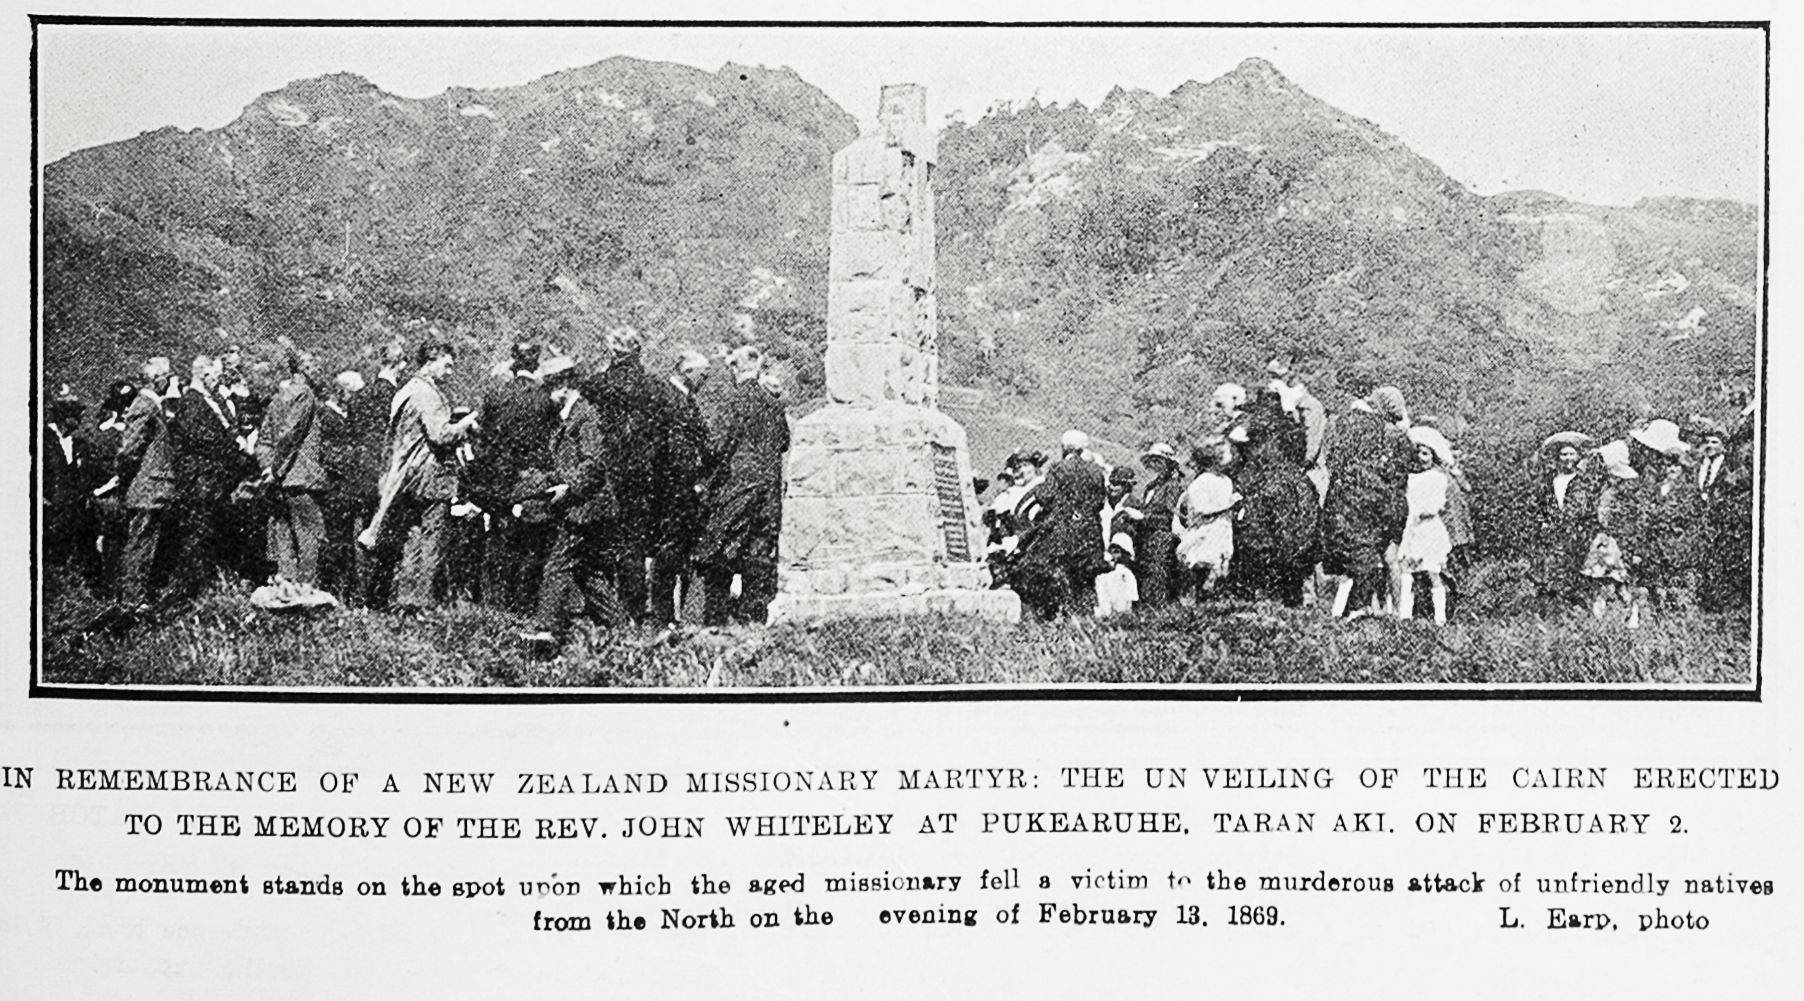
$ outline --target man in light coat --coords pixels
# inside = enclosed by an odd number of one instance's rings
[[[371,524],[358,539],[367,548],[387,547],[400,540],[401,554],[395,581],[394,605],[402,612],[416,612],[434,604],[433,589],[443,555],[443,543],[455,487],[454,448],[476,424],[476,413],[453,421],[451,408],[438,384],[456,363],[455,349],[448,343],[431,339],[418,347],[416,374],[396,394],[391,404],[388,440],[388,461]]]
[[[124,426],[117,458],[117,475],[128,484],[124,495],[128,521],[126,541],[121,554],[120,601],[129,608],[145,605],[153,587],[153,570],[173,529],[175,478],[172,449],[168,433],[167,395],[173,375],[168,357],[152,357],[141,366],[142,385],[123,415]]]

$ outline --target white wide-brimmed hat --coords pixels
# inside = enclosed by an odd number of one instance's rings
[[[1167,443],[1162,441],[1151,444],[1141,455],[1142,460],[1156,457],[1177,465],[1178,461],[1174,448]]]
[[[1642,445],[1669,457],[1682,456],[1690,447],[1682,440],[1678,427],[1674,422],[1664,419],[1655,419],[1630,432],[1630,437]]]
[[[1451,445],[1447,438],[1438,429],[1421,425],[1410,427],[1407,433],[1412,442],[1420,446],[1428,447],[1442,466],[1451,466],[1454,462]]]

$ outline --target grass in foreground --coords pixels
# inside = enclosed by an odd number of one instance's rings
[[[1522,614],[1462,618],[1445,627],[1377,618],[1342,624],[1313,611],[1240,603],[1165,609],[1122,620],[1007,625],[960,618],[892,618],[721,630],[689,629],[662,638],[652,629],[579,629],[559,660],[540,663],[527,657],[516,636],[523,621],[481,606],[458,605],[406,620],[360,609],[273,615],[251,607],[247,587],[220,586],[192,604],[123,629],[106,628],[99,601],[80,589],[61,590],[46,600],[43,680],[49,683],[365,687],[785,687],[973,684],[1043,686],[1094,683],[1125,685],[1204,684],[1748,684],[1751,674],[1748,616],[1686,612],[1657,616],[1637,631],[1572,610],[1546,617]]]

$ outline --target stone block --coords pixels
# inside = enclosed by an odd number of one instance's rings
[[[871,411],[867,408],[830,405],[802,418],[797,425],[807,429],[811,436],[818,434],[821,444],[829,448],[838,449],[867,447],[875,443],[877,436],[876,425]]]
[[[890,345],[853,343],[829,343],[826,353],[827,387],[830,399],[837,403],[871,405],[893,400],[896,350]]]
[[[836,189],[834,203],[836,209],[843,207],[844,226],[856,230],[873,230],[887,228],[899,228],[890,226],[888,204],[894,200],[894,196],[885,196],[876,184],[847,184]]]
[[[821,557],[817,554],[832,537],[835,530],[836,505],[831,499],[819,497],[786,497],[782,529],[779,536],[779,557],[783,565],[811,564]]]
[[[1018,622],[1021,616],[1020,599],[1010,590],[961,591],[934,590],[917,594],[903,594],[895,592],[850,592],[839,595],[805,595],[779,594],[771,606],[769,619],[772,623],[801,622],[822,618],[849,618],[902,615],[944,615],[975,616],[999,622]]]
[[[890,277],[902,273],[902,263],[908,253],[908,245],[903,235],[881,231],[853,231],[836,231],[830,238],[829,278],[834,281],[862,277]]]
[[[858,497],[891,494],[896,492],[904,457],[900,451],[892,448],[872,448],[853,451],[841,451],[834,454],[832,474],[842,496]]]
[[[787,459],[786,474],[787,496],[793,498],[829,496],[835,494],[834,463],[832,450],[818,446],[792,447]]]
[[[897,319],[907,317],[912,307],[912,294],[902,282],[880,279],[845,279],[829,284],[829,306],[830,328],[833,318],[843,318],[850,314],[874,314]]]
[[[879,134],[863,137],[844,148],[835,158],[837,163],[843,157],[845,165],[844,181],[854,184],[884,183],[899,165],[901,160],[901,152],[892,147],[887,136]]]
[[[867,309],[853,310],[845,308],[834,291],[830,290],[829,305],[829,346],[837,344],[881,344],[894,341],[896,332],[907,323],[906,316],[895,311],[879,309]],[[870,299],[854,292],[852,305],[867,305]],[[861,281],[853,283],[837,283],[835,287],[846,284],[869,285],[871,281]]]

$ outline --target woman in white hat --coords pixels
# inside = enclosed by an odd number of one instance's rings
[[[1704,514],[1704,500],[1695,480],[1687,474],[1685,463],[1690,446],[1682,440],[1678,426],[1673,421],[1656,419],[1630,433],[1633,454],[1640,476],[1639,534],[1631,554],[1638,558],[1630,565],[1631,576],[1640,587],[1651,593],[1652,606],[1689,605],[1696,588],[1699,530]]]
[[[1630,449],[1627,441],[1617,440],[1600,447],[1592,458],[1603,470],[1603,483],[1599,491],[1596,506],[1598,530],[1591,540],[1580,573],[1595,582],[1596,588],[1591,607],[1593,617],[1602,619],[1612,597],[1620,597],[1628,609],[1627,625],[1632,629],[1639,626],[1645,595],[1632,583],[1629,570],[1632,557],[1624,550],[1624,540],[1632,544],[1639,530],[1641,475],[1630,462]]]
[[[1437,429],[1416,425],[1407,431],[1416,448],[1417,470],[1409,475],[1407,488],[1408,516],[1398,549],[1397,614],[1400,619],[1412,619],[1414,610],[1414,580],[1417,573],[1428,575],[1436,625],[1446,624],[1447,590],[1444,574],[1452,543],[1444,515],[1448,504],[1448,477],[1445,469],[1453,463],[1451,444]]]
[[[1141,489],[1137,507],[1145,515],[1138,523],[1135,539],[1139,554],[1139,589],[1141,602],[1148,606],[1162,606],[1176,601],[1182,589],[1183,576],[1176,554],[1176,537],[1172,531],[1173,518],[1184,497],[1187,484],[1173,447],[1165,442],[1155,442],[1141,456],[1141,463],[1152,477]]]

